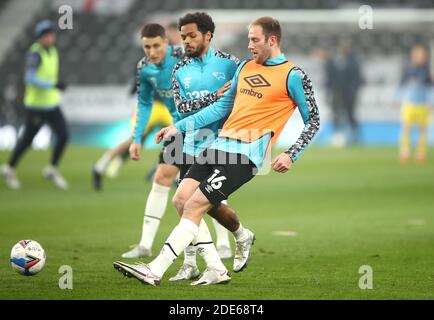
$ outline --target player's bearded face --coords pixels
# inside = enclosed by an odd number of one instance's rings
[[[197,25],[195,23],[191,23],[181,27],[180,33],[186,55],[189,57],[200,57],[208,47],[211,36],[209,32],[205,34],[203,34],[197,29]]]
[[[168,44],[168,40],[169,39],[165,38],[164,39],[159,36],[157,37],[152,38],[144,37],[142,39],[142,43],[145,54],[153,64],[157,64],[162,62],[164,60],[167,50]]]
[[[252,54],[254,61],[258,64],[263,64],[271,55],[271,47],[269,43],[269,39],[267,39],[263,33],[262,26],[254,25],[249,28],[249,32],[248,36],[249,42],[248,48]]]

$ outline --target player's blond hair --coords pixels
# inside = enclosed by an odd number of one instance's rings
[[[259,18],[250,23],[249,28],[252,26],[257,25],[262,27],[264,35],[266,40],[271,36],[275,36],[277,40],[278,45],[280,45],[281,38],[282,32],[281,27],[279,21],[269,16],[265,16],[260,18]]]

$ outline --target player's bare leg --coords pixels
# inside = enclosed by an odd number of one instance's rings
[[[246,267],[251,247],[254,242],[254,234],[249,230],[243,227],[238,218],[234,210],[226,204],[222,202],[217,206],[211,206],[207,213],[219,222],[223,226],[230,231],[231,231],[236,241],[236,247],[233,270],[236,272],[242,271]],[[174,197],[173,202],[175,207],[180,215],[184,215],[184,209],[186,204],[197,191],[201,192],[198,188],[199,182],[193,179],[185,178],[181,183]]]
[[[420,125],[418,128],[418,134],[419,132],[418,140],[416,148],[416,152],[415,156],[416,158],[416,163],[421,164],[425,163],[426,159],[427,139],[427,127],[425,126]]]
[[[132,142],[132,136],[126,140],[116,146],[116,147],[105,152],[103,155],[96,163],[92,168],[93,188],[98,191],[102,189],[102,179],[104,172],[111,161],[113,161],[116,157],[121,155],[127,151]]]
[[[200,233],[208,233],[206,236],[210,237],[209,232],[204,226],[205,224],[203,218],[206,211],[212,207],[207,198],[202,194],[200,190],[196,190],[192,197],[186,202],[183,215],[179,224],[172,231],[164,245],[159,255],[149,264],[138,264],[130,265],[120,262],[114,262],[114,267],[119,271],[126,275],[134,277],[144,283],[155,285],[160,283],[162,277],[172,263],[195,238],[203,238]],[[207,250],[210,252],[214,249],[214,255],[206,255],[207,268],[199,280],[191,284],[193,285],[206,285],[222,283],[226,283],[231,280],[228,271],[221,261],[214,246],[210,243]]]
[[[171,277],[169,281],[189,280],[197,278],[200,274],[196,261],[196,253],[197,249],[191,242],[184,251],[184,259],[183,264],[175,276]],[[172,200],[172,202],[180,217],[182,217],[184,205],[185,203],[198,187],[199,182],[193,179],[186,178],[182,180]]]
[[[403,124],[402,127],[401,131],[400,150],[399,158],[401,163],[406,163],[409,161],[410,153],[410,135],[411,127],[412,126]]]
[[[220,205],[212,207],[207,213],[228,230],[233,233],[234,232],[240,227],[240,222],[234,210],[226,204],[222,202]]]
[[[197,237],[198,239],[200,237],[201,227],[204,222],[203,217],[205,212],[209,211],[213,206],[198,188],[184,205],[182,219],[186,219],[200,225],[199,226],[199,233]],[[227,270],[219,258],[217,262],[218,255],[214,245],[211,244],[207,246],[208,250],[212,251],[215,258],[215,261],[207,261],[207,268],[200,278],[196,281],[192,282],[191,285],[205,285],[228,282],[230,279]]]
[[[207,229],[199,234],[205,238],[199,237],[184,250],[184,262],[177,274],[169,279],[169,281],[190,280],[196,278],[199,274],[199,270],[196,261],[196,251],[199,249],[206,262],[209,255],[214,259],[214,248],[210,248],[211,244],[213,246],[211,237],[205,221],[202,228]],[[199,186],[199,182],[193,179],[186,178],[181,181],[179,188],[177,190],[173,199],[173,203],[180,217],[182,217],[185,204],[192,196]],[[230,217],[234,219],[234,221],[229,221],[231,229],[235,224],[239,224],[238,219],[235,214]],[[227,234],[227,228],[221,226],[224,230]],[[220,254],[217,247],[217,252],[221,258]]]
[[[249,257],[251,247],[254,243],[255,237],[253,233],[249,230],[244,228],[240,222],[234,210],[226,204],[222,202],[220,205],[212,207],[208,212],[208,214],[218,221],[221,225],[225,226],[228,230],[232,232],[236,241],[236,247],[233,268],[234,272],[239,272],[243,270],[247,265],[247,261]]]

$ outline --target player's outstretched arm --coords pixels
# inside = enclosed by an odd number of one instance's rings
[[[189,99],[185,98],[181,91],[183,91],[180,85],[176,76],[176,65],[173,72],[172,81],[172,85],[174,101],[178,112],[181,113],[187,113],[197,111],[202,109],[212,104],[218,100],[230,87],[230,83],[226,83],[223,87],[216,91],[195,99]]]
[[[294,68],[289,74],[287,86],[288,86],[288,91],[292,99],[296,104],[303,119],[305,125],[299,137],[293,145],[284,152],[291,160],[291,164],[298,159],[304,150],[310,143],[315,135],[319,130],[320,124],[319,110],[314,97],[314,93],[311,81],[303,70],[299,68]]]
[[[207,125],[224,118],[230,114],[232,110],[235,99],[237,88],[237,83],[239,72],[246,62],[242,62],[236,71],[231,81],[230,88],[226,92],[222,98],[212,105],[192,115],[181,120],[174,124],[179,132],[186,132],[187,130],[198,129],[206,126]]]
[[[195,99],[187,99],[183,93],[183,89],[180,85],[177,75],[177,70],[190,61],[187,59],[179,62],[174,68],[172,75],[172,85],[174,100],[176,106],[179,113],[187,113],[197,111],[209,106],[217,101],[224,96],[225,92],[230,89],[232,80],[224,84],[221,88],[214,92]],[[235,57],[231,55],[219,52],[219,54],[225,57],[234,61],[234,66],[238,66],[235,71],[233,78],[235,78],[238,74],[240,69],[239,66],[244,63],[240,64],[239,60]]]
[[[146,60],[142,59],[139,63],[137,69],[137,90],[138,96],[137,113],[136,122],[134,127],[133,136],[133,144],[141,144],[142,135],[146,128],[148,124],[153,107],[154,91],[155,90],[152,84],[148,81],[146,77],[142,71],[146,66]],[[140,160],[138,159],[132,159],[135,160]]]
[[[216,103],[192,115],[181,120],[174,124],[179,132],[185,132],[197,129],[202,128],[212,123],[224,118],[231,113],[235,96],[231,91],[237,91],[233,90],[231,86],[231,90],[220,100]]]

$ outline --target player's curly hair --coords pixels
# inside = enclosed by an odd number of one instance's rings
[[[207,13],[203,12],[196,12],[194,13],[189,13],[179,19],[178,26],[178,30],[180,31],[182,26],[192,23],[196,24],[198,29],[202,34],[206,34],[208,31],[211,33],[211,37],[212,39],[215,29],[215,25],[212,19]]]

